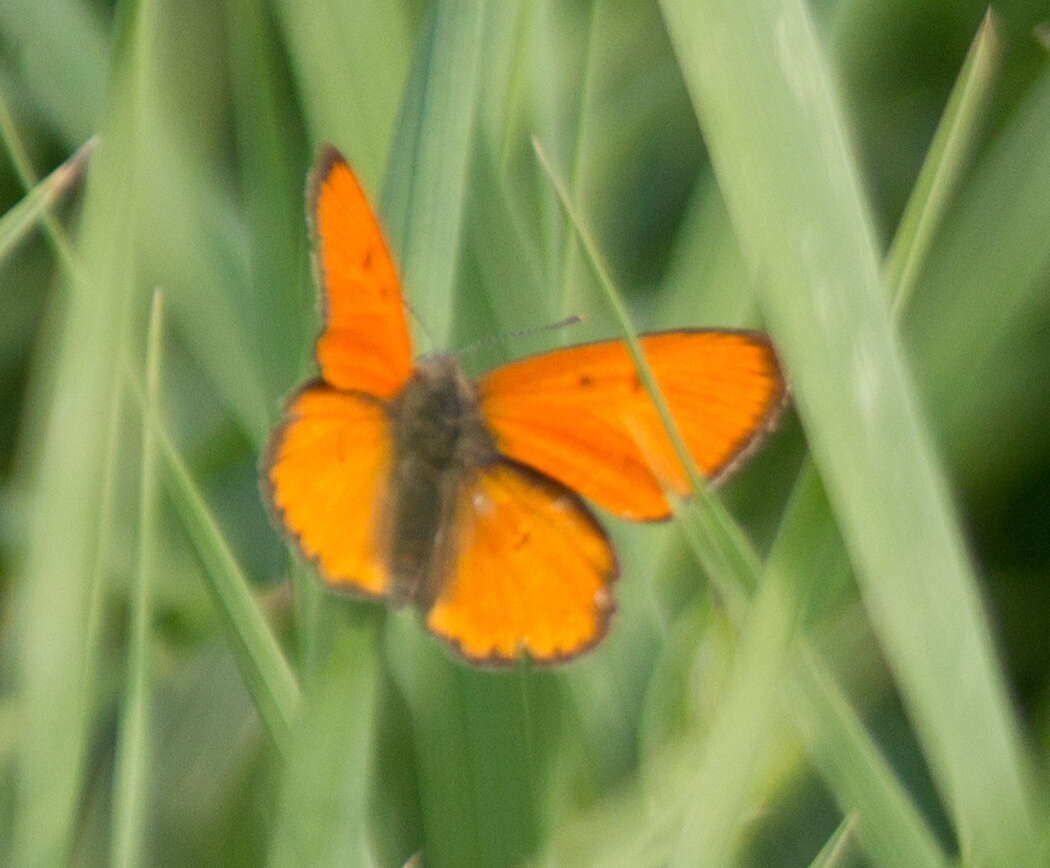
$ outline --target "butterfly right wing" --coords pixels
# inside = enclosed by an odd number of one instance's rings
[[[391,424],[383,404],[362,394],[336,390],[321,382],[309,383],[289,399],[283,423],[272,431],[261,469],[263,493],[276,523],[285,528],[305,556],[317,564],[323,581],[339,589],[377,596],[387,594],[389,582],[381,549],[380,520],[387,502],[393,449]]]
[[[322,299],[323,330],[316,347],[316,356],[325,382],[342,389],[359,391],[389,399],[403,387],[412,373],[412,347],[406,322],[399,279],[376,218],[361,187],[349,165],[334,147],[327,145],[320,152],[309,182],[307,210],[315,248],[314,261]]]

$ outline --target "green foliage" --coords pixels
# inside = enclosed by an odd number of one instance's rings
[[[390,2],[12,0],[0,7],[0,133],[11,164],[0,169],[0,396],[0,864],[401,865],[418,853],[424,865],[844,865],[1045,864],[1048,747],[1050,430],[1050,307],[1050,71],[1035,29],[1046,5],[1010,0],[988,19],[976,4],[803,2],[799,0]],[[309,374],[317,317],[302,204],[306,172],[318,143],[332,140],[350,159],[378,207],[402,270],[419,349],[459,349],[471,371],[557,344],[677,325],[768,328],[791,376],[796,413],[728,486],[680,505],[671,524],[632,527],[605,517],[621,558],[617,619],[599,648],[563,668],[485,672],[461,665],[407,613],[329,595],[283,545],[258,499],[256,462],[283,395]],[[511,335],[570,315],[584,320],[563,330]]]

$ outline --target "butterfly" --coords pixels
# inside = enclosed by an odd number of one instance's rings
[[[320,375],[294,391],[269,439],[261,464],[261,486],[273,518],[331,587],[418,608],[425,627],[473,664],[512,664],[526,656],[543,664],[567,660],[595,645],[607,631],[615,605],[612,587],[620,572],[613,546],[583,498],[626,520],[655,521],[671,515],[665,488],[686,496],[688,480],[622,340],[583,344],[527,357],[470,380],[451,354],[414,358],[398,276],[374,212],[347,161],[331,145],[322,147],[308,184],[307,207],[324,326],[314,348]],[[776,422],[788,391],[768,337],[746,330],[682,329],[640,336],[643,350],[697,467],[712,481],[722,478],[738,465]]]

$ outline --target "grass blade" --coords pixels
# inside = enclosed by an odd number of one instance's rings
[[[275,831],[268,854],[270,866],[372,866],[367,824],[369,797],[375,783],[372,776],[373,734],[380,664],[375,629],[342,631],[321,669],[309,681],[284,770],[284,780]]]
[[[790,707],[799,729],[808,743],[810,754],[822,775],[832,786],[842,809],[856,811],[858,836],[867,854],[879,865],[942,868],[948,864],[940,846],[910,802],[909,796],[874,744],[868,738],[861,723],[815,654],[808,647],[794,661],[790,689]]]
[[[837,868],[848,853],[858,816],[854,813],[847,815],[811,864],[809,868]]]
[[[91,138],[67,160],[44,179],[32,187],[24,198],[0,218],[0,260],[4,259],[15,245],[42,219],[46,217],[49,208],[81,177],[88,159],[97,144],[97,138]],[[10,135],[5,132],[3,137],[10,150],[12,141]],[[6,104],[0,99],[0,114],[6,116]]]
[[[890,660],[939,785],[954,816],[966,858],[1006,864],[1035,861],[1031,813],[1015,722],[945,482],[926,434],[882,297],[874,243],[834,92],[806,10],[793,0],[688,3],[665,0],[662,9],[743,250],[758,275],[764,310],[796,389],[798,409],[860,579],[868,612]]]
[[[404,2],[374,3],[346,3],[339,0],[321,0],[307,4],[292,0],[276,0],[268,5],[274,8],[290,52],[289,58],[302,99],[309,131],[314,142],[331,141],[341,148],[360,177],[374,184],[381,177],[389,156],[389,144],[396,125],[399,98],[410,66],[413,35],[411,4]]]
[[[807,745],[809,754],[844,813],[855,812],[860,826],[860,839],[867,856],[876,864],[891,867],[903,864],[932,868],[947,865],[947,857],[924,818],[865,729],[844,694],[804,636],[791,647],[791,665],[780,696]],[[811,462],[806,462],[793,491],[766,566],[763,581],[780,581],[803,623],[816,623],[820,601],[850,578],[849,566],[833,524],[820,482]]]
[[[901,265],[887,267],[887,289],[898,313],[904,308],[910,291],[900,281],[914,282],[944,212],[945,204],[965,165],[966,145],[981,114],[976,104],[986,99],[996,55],[991,18],[986,18],[958,81],[923,168],[924,180],[919,182],[905,212],[914,218],[904,220],[892,246]],[[786,511],[766,569],[776,575],[810,578],[810,589],[817,587],[812,577],[821,576],[822,594],[828,596],[832,586],[848,580],[849,566],[843,558],[841,544],[833,528],[826,501],[811,463],[806,461]],[[857,762],[825,766],[826,779],[846,809],[853,805],[867,805],[863,816],[870,816],[875,811],[902,811],[893,822],[866,825],[872,853],[918,865],[928,857],[943,859],[931,835],[901,792],[894,797],[897,806],[879,807],[886,799],[886,782],[890,780],[883,769],[869,779],[865,794],[857,801],[856,787],[864,782],[865,774],[857,774]],[[810,717],[809,724],[822,730],[816,741],[824,746],[850,731],[859,738],[850,749],[855,757],[873,756],[874,747],[867,745],[859,724],[835,727],[833,718],[822,722]],[[825,701],[847,714],[833,683],[800,677],[799,690],[820,693]],[[911,844],[902,852],[900,841],[893,842],[893,829],[914,829]],[[810,590],[798,588],[800,602],[812,609],[806,599],[817,600]],[[968,104],[960,117],[959,103]],[[946,154],[951,155],[948,166],[943,163]],[[900,273],[907,261],[907,276]]]
[[[999,58],[999,52],[993,17],[988,13],[975,38],[946,108],[884,265],[884,284],[896,317],[902,315],[944,216],[948,200],[967,164],[976,128],[986,108]],[[811,462],[807,460],[800,474],[780,527],[771,560],[776,561],[781,551],[801,552],[800,562],[791,565],[779,564],[784,575],[808,576],[820,571],[825,575],[825,594],[828,590],[827,578],[834,576],[837,585],[846,579],[849,565],[839,557],[840,543],[835,533],[827,503]],[[836,565],[828,569],[828,558],[834,558]]]
[[[654,403],[662,423],[689,478],[694,498],[675,507],[690,517],[686,527],[699,536],[699,544],[695,549],[710,577],[715,581],[727,602],[739,616],[744,594],[757,587],[760,562],[749,542],[706,485],[695,465],[646,360],[626,306],[614,285],[591,233],[541,144],[533,139],[534,149],[566,212],[594,270],[607,301],[617,320],[624,340],[641,379]]]
[[[464,4],[443,0],[430,9],[430,27],[423,33],[398,123],[384,191],[382,208],[389,240],[400,255],[400,272],[411,303],[424,320],[427,336],[445,346],[451,333],[454,285],[467,192],[468,169],[477,99],[480,87],[481,36],[486,3]]]
[[[28,866],[63,864],[69,859],[84,773],[84,750],[91,727],[101,588],[116,510],[111,510],[120,400],[121,370],[129,311],[134,294],[133,247],[136,239],[136,179],[147,122],[143,109],[149,69],[154,7],[145,2],[127,17],[125,65],[114,78],[102,134],[108,146],[99,154],[85,198],[81,240],[85,269],[73,272],[72,286],[57,335],[45,337],[56,359],[37,401],[47,407],[42,425],[26,439],[35,468],[30,488],[33,492],[27,550],[17,583],[20,639],[19,674],[23,735],[18,758],[18,803],[13,840],[14,863]]]
[[[227,634],[267,731],[280,751],[287,754],[291,724],[299,701],[299,688],[295,677],[273,633],[252,596],[249,584],[183,460],[165,431],[158,429],[157,439],[167,487],[175,507],[204,568],[204,576],[227,625]],[[152,425],[160,426],[153,414],[147,417]]]
[[[1001,50],[993,13],[989,8],[974,39],[953,90],[896,233],[884,266],[884,281],[895,311],[901,310],[906,306],[948,205],[976,145],[978,131],[987,112],[1001,62]]]
[[[148,806],[151,728],[150,723],[151,703],[150,699],[152,622],[151,588],[157,557],[157,527],[156,440],[154,428],[146,419],[157,413],[161,356],[163,311],[161,294],[158,290],[154,296],[147,337],[145,413],[143,418],[139,516],[137,583],[133,587],[128,652],[128,672],[119,723],[115,765],[113,832],[111,856],[112,864],[121,868],[132,868],[143,863],[143,836]]]
[[[742,628],[736,651],[733,673],[704,746],[700,768],[689,790],[689,802],[671,862],[674,866],[691,866],[701,864],[729,864],[741,817],[747,808],[755,777],[777,717],[768,712],[780,683],[795,622],[795,610],[784,597],[781,582],[767,579],[758,591]]]
[[[100,19],[91,8],[70,0],[42,3],[31,0],[13,0],[0,5],[0,30],[7,44],[19,47],[8,54],[11,71],[26,85],[55,128],[61,131],[67,145],[71,147],[96,132],[99,113],[103,103],[108,66],[107,37]]]
[[[264,0],[235,0],[227,5],[227,13],[237,152],[250,250],[248,292],[236,309],[247,325],[245,336],[252,341],[251,361],[275,414],[280,398],[301,374],[308,344],[316,336],[317,324],[303,306],[303,289],[308,280],[305,273],[303,196],[307,151],[297,128],[298,117],[281,73],[276,30]]]
[[[975,396],[983,380],[974,371],[1008,335],[1008,327],[1030,305],[1042,306],[1045,295],[1045,275],[1050,264],[1046,241],[1050,218],[1050,155],[1043,146],[1050,128],[1050,72],[1045,71],[1037,78],[981,162],[948,218],[923,273],[923,285],[909,311],[907,334],[914,349],[918,377],[930,404],[938,409],[948,445],[979,439],[983,445],[986,434],[973,410]],[[965,347],[965,364],[960,365],[960,347]]]

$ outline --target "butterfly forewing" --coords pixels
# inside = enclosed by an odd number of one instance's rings
[[[397,274],[379,226],[362,189],[350,167],[334,148],[327,146],[321,152],[310,183],[308,208],[315,247],[315,267],[322,294],[323,329],[315,350],[323,378],[333,386],[365,392],[385,398],[391,397],[407,382],[412,370],[412,351]]]
[[[638,520],[663,519],[670,513],[663,487],[668,484],[684,495],[689,492],[687,478],[650,397],[641,382],[625,344],[618,340],[567,348],[513,362],[484,376],[479,383],[482,412],[503,454],[551,476],[621,517]],[[764,334],[749,331],[687,330],[642,336],[640,344],[694,461],[706,477],[722,476],[774,424],[784,402],[785,387],[774,352]]]

